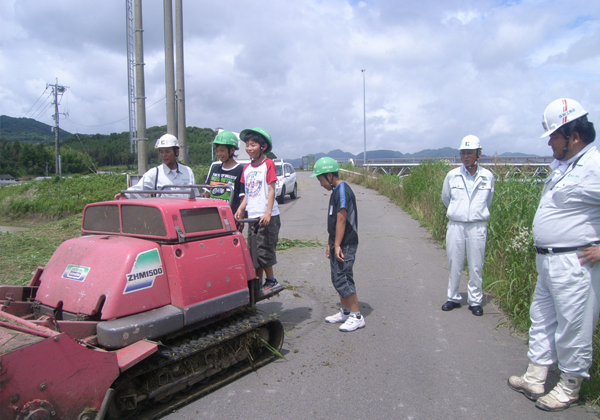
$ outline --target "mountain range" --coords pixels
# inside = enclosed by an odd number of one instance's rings
[[[401,158],[442,158],[459,157],[459,150],[448,147],[437,149],[426,149],[419,152],[404,154],[400,152],[391,150],[375,150],[366,152],[367,160],[372,159],[378,159],[378,163],[385,163],[386,158],[390,160]],[[327,153],[318,153],[310,156],[314,156],[315,163],[320,158],[326,156],[338,160],[344,160],[357,159],[361,161],[364,159],[364,153],[362,152],[355,155],[351,153],[342,151],[338,148]],[[285,159],[285,161],[291,163],[295,169],[302,165],[302,158],[296,158],[294,159]],[[497,156],[502,157],[509,157],[532,156],[531,154],[515,153],[508,153],[508,152]]]

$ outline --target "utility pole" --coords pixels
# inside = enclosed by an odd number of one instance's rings
[[[364,159],[363,166],[367,164],[366,140],[366,100],[365,79],[365,75],[366,69],[362,69],[361,71],[363,75],[363,106],[364,128]]]
[[[57,176],[61,177],[60,147],[59,132],[59,115],[60,115],[58,107],[59,103],[58,99],[59,95],[62,99],[62,96],[68,87],[64,86],[58,85],[58,81],[56,78],[56,82],[53,86],[52,84],[47,84],[46,88],[52,86],[52,93],[54,96],[54,100],[55,112],[53,116],[55,123],[54,129],[55,139],[55,150],[56,172]],[[63,115],[68,116],[67,112],[62,114]]]
[[[173,21],[172,0],[164,0],[164,35],[165,57],[165,77],[166,99],[167,133],[177,136],[177,123],[175,101],[174,57],[173,50]]]
[[[176,49],[175,53],[176,57],[176,87],[177,109],[177,137],[179,141],[181,154],[180,158],[184,164],[188,165],[188,153],[186,133],[185,98],[184,75],[184,59],[183,36],[183,23],[182,0],[175,0],[175,45]]]
[[[136,134],[137,138],[138,164],[138,174],[143,174],[148,170],[147,145],[148,140],[146,136],[145,85],[144,70],[143,37],[142,10],[142,0],[134,0],[135,30],[135,99],[137,119],[137,130]]]
[[[211,162],[213,162],[215,160],[214,155],[214,148],[212,143],[209,143],[209,145],[211,152]],[[222,127],[218,127],[214,130],[217,134],[218,135],[222,130],[223,132],[223,128]],[[239,144],[239,141],[238,142]]]

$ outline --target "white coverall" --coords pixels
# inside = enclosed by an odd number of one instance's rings
[[[494,177],[490,170],[478,166],[470,195],[467,180],[470,175],[463,164],[461,167],[451,170],[447,175],[444,181],[442,196],[443,203],[447,208],[448,225],[446,239],[447,254],[449,270],[448,300],[458,303],[462,300],[459,290],[460,280],[464,266],[465,250],[466,250],[469,269],[468,298],[469,305],[480,306],[483,300],[482,277],[487,234],[487,227],[486,223],[490,215],[489,208],[493,199],[494,189]]]
[[[136,185],[130,187],[129,190],[161,190],[163,186],[176,185],[186,185],[195,184],[194,175],[190,168],[177,162],[177,170],[172,170],[164,163],[156,167],[151,169],[146,172]],[[127,193],[127,198],[139,198],[148,197],[148,194],[131,194]],[[185,194],[170,194],[164,196],[168,197],[189,197],[189,193]],[[198,190],[195,190],[196,196],[198,196]]]
[[[566,168],[556,160],[550,165],[555,172],[547,178],[540,203],[533,222],[533,234],[535,246],[550,252],[543,254],[538,251],[536,260],[538,279],[530,311],[531,324],[528,356],[532,363],[547,366],[558,362],[561,371],[574,376],[588,378],[593,354],[592,341],[600,309],[600,262],[591,267],[589,263],[580,265],[576,250],[565,252],[557,249],[555,254],[550,248],[576,248],[600,242],[600,154],[595,146],[589,145],[577,155],[569,160]]]

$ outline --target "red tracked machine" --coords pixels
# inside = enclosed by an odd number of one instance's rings
[[[284,290],[281,286],[267,292],[260,289],[248,245],[236,226],[230,207],[223,201],[195,197],[192,189],[189,198],[152,198],[112,201],[90,204],[84,210],[81,237],[69,240],[60,245],[44,268],[38,268],[28,287],[0,286],[0,418],[4,420],[46,419],[85,420],[151,418],[164,412],[165,400],[180,405],[241,374],[273,359],[283,344],[283,328],[279,320],[257,313],[254,304]]]

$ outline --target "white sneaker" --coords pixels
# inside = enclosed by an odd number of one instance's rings
[[[359,319],[354,316],[348,316],[348,317],[344,323],[339,328],[340,331],[347,332],[355,331],[356,330],[365,327],[365,320],[363,315],[360,319]]]
[[[348,319],[349,315],[344,314],[342,310],[340,308],[340,311],[334,315],[326,317],[325,320],[328,323],[343,323]]]

